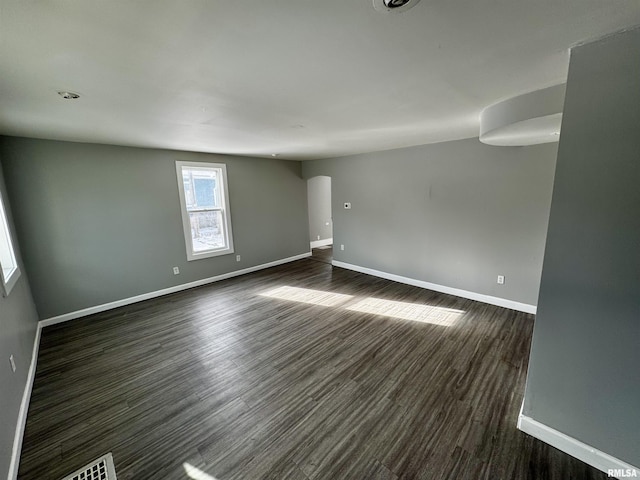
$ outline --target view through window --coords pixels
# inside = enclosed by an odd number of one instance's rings
[[[225,254],[233,253],[233,248],[230,217],[228,209],[228,198],[226,174],[226,166],[222,164],[187,162],[176,162],[184,231],[188,260],[192,260]]]

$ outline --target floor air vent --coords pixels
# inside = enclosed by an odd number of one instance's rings
[[[113,460],[112,454],[108,453],[73,473],[65,477],[61,480],[117,480]]]

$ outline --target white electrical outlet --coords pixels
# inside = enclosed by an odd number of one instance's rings
[[[236,261],[239,262],[241,261],[241,255],[236,255]]]
[[[317,235],[317,240],[320,240],[320,235]]]
[[[345,202],[344,205],[344,209],[351,209],[351,203],[349,202]]]
[[[345,247],[342,243],[340,246],[340,250],[344,251],[345,249]]]
[[[180,272],[179,267],[175,266],[177,267],[173,267],[173,274],[176,275],[180,274]]]
[[[15,361],[13,355],[10,355],[9,360],[11,367],[12,370],[15,374],[16,370],[16,366]]]
[[[503,285],[505,282],[505,277],[503,275],[499,275],[497,278],[497,284]]]

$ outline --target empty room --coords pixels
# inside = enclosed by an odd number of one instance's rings
[[[502,479],[595,480],[640,478],[640,4],[637,0],[360,0],[196,1],[0,0],[0,477],[9,480],[299,480]]]

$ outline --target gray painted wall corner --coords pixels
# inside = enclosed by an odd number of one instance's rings
[[[523,413],[535,420],[625,462],[640,467],[640,368],[640,277],[640,256],[637,251],[640,241],[640,137],[640,29],[635,29],[577,47],[572,51],[559,150],[540,292],[540,298],[531,351]]]
[[[482,144],[476,138],[340,158],[302,162],[304,178],[320,175],[332,176],[334,245],[345,244],[345,251],[334,248],[334,258],[339,261],[444,286],[536,306],[551,197],[557,145],[549,144],[530,147],[493,147]],[[496,284],[498,274],[507,277],[504,285]],[[343,202],[351,202],[352,210],[344,210]]]
[[[4,137],[0,145],[0,152],[4,156],[8,191],[15,209],[17,233],[25,254],[26,269],[31,280],[35,302],[43,319],[199,280],[309,252],[306,180],[302,180],[300,162],[114,146]],[[235,254],[187,262],[175,168],[176,160],[226,163],[227,168]],[[181,274],[174,276],[171,269],[178,266]],[[236,263],[236,255],[241,255],[241,261]]]
[[[22,273],[16,284],[7,298],[0,295],[0,401],[1,406],[0,411],[0,478],[6,478],[10,467],[14,437],[19,417],[20,406],[27,383],[37,326],[38,317],[32,297],[20,250],[20,246],[16,240],[11,204],[7,194],[2,167],[2,159],[0,155],[0,189],[9,221],[9,227],[13,235],[14,246]],[[17,371],[13,374],[8,360],[10,355],[14,356]]]

